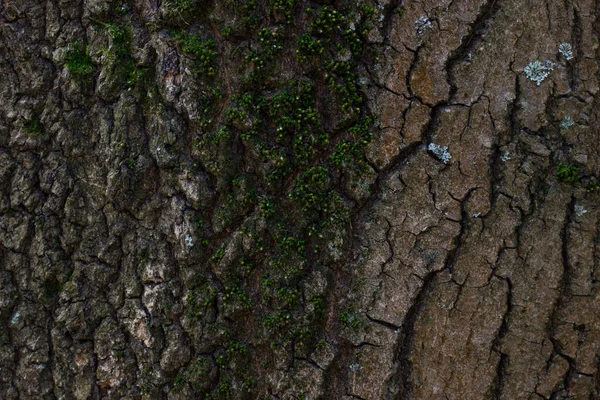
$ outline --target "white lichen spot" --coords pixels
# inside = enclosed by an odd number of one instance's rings
[[[20,311],[17,311],[14,315],[11,320],[11,324],[15,325],[16,324],[19,322],[21,315]]]
[[[562,121],[561,120],[560,127],[563,129],[568,129],[575,124],[575,123],[571,117],[569,116],[565,116]]]
[[[185,242],[188,247],[192,247],[193,245],[193,241],[192,237],[188,234],[186,234],[185,241]]]
[[[528,79],[535,82],[539,86],[543,80],[549,76],[550,72],[554,69],[555,65],[554,63],[548,60],[543,63],[538,60],[535,60],[527,65],[524,70],[526,74]]]
[[[349,366],[351,371],[356,372],[357,372],[363,369],[363,368],[360,364],[356,363],[353,363]]]
[[[574,209],[575,213],[578,217],[580,217],[585,214],[589,212],[589,211],[585,209],[582,205],[575,205]]]
[[[423,16],[421,17],[415,21],[415,27],[419,35],[423,34],[427,29],[432,29],[432,23],[427,17]]]
[[[507,150],[505,153],[504,152],[500,158],[503,162],[506,162],[510,160],[511,159],[510,154]]]
[[[571,60],[573,57],[572,47],[571,44],[567,43],[561,43],[558,47],[558,52],[562,55],[564,56],[567,61]]]
[[[440,146],[433,143],[428,144],[428,150],[432,152],[435,156],[443,162],[443,163],[448,164],[450,160],[452,157],[450,153],[448,151],[448,147],[446,146]]]

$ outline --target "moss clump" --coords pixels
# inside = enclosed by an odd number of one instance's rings
[[[600,191],[600,181],[595,178],[592,178],[588,183],[586,191],[589,193],[596,193]]]
[[[345,310],[345,311],[341,313],[339,319],[342,324],[345,328],[353,329],[355,330],[359,329],[363,326],[364,322],[361,318],[359,314],[352,305]]]
[[[287,23],[294,23],[295,21],[293,15],[295,5],[301,2],[298,0],[269,0],[269,11],[275,15],[283,15]]]
[[[125,78],[128,84],[131,84],[137,67],[132,55],[132,43],[133,39],[132,30],[130,27],[121,27],[114,24],[108,24],[107,26],[112,46],[112,52],[109,53],[109,58],[114,61],[119,73],[119,75]]]
[[[312,167],[296,179],[294,188],[290,195],[291,198],[298,202],[303,212],[307,214],[316,214],[320,211],[324,211],[328,194],[331,182],[328,173],[328,169],[324,167]]]
[[[298,62],[303,63],[309,61],[309,60],[323,55],[325,49],[320,39],[316,39],[312,37],[309,33],[305,33],[297,40],[297,48],[296,52],[298,55]]]
[[[283,46],[283,42],[284,36],[282,28],[263,28],[258,31],[258,49],[249,51],[246,55],[245,60],[253,69],[247,78],[248,82],[255,83],[259,83],[262,79],[266,77],[268,72],[270,72],[274,69],[276,56],[281,53]]]
[[[211,77],[215,75],[216,71],[216,58],[218,54],[216,42],[211,39],[204,39],[198,35],[190,34],[182,30],[173,34],[182,51],[187,54],[192,56],[194,60],[194,72],[201,76],[207,76]]]
[[[202,2],[199,0],[167,0],[164,5],[168,16],[173,16],[183,20],[187,17],[198,11],[200,6]]]
[[[76,41],[68,46],[65,60],[66,60],[65,66],[73,77],[75,81],[81,84],[90,82],[92,76],[95,70],[95,66],[89,53],[89,48]]]
[[[557,167],[556,174],[557,179],[562,182],[571,184],[575,185],[580,183],[580,172],[579,168],[569,164],[560,163]]]
[[[109,47],[105,49],[103,53],[104,57],[113,67],[114,77],[121,83],[127,86],[130,90],[139,83],[148,83],[148,73],[149,69],[140,67],[136,62],[133,56],[133,29],[129,21],[126,26],[121,26],[115,23],[107,23],[93,18],[89,18],[93,21],[101,25],[108,33],[109,41]]]

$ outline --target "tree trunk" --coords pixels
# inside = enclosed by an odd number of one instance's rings
[[[413,2],[398,0],[327,1],[307,0],[2,0],[0,8],[0,399],[539,399],[600,399],[600,207],[598,8],[597,1],[448,0]]]

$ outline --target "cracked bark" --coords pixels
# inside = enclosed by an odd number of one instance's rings
[[[301,260],[291,249],[278,259],[281,237],[296,239],[297,226],[285,232],[265,218],[258,200],[276,199],[276,217],[296,215],[291,194],[308,166],[326,166],[334,146],[346,139],[353,122],[341,118],[321,70],[299,62],[294,48],[324,5],[343,12],[350,2],[290,1],[292,24],[274,2],[211,2],[193,15],[186,15],[184,0],[165,2],[44,1],[20,0],[0,3],[0,210],[0,399],[198,398],[339,399],[523,399],[600,398],[599,196],[596,183],[600,174],[598,31],[599,2],[593,0],[545,1],[543,6],[522,0],[384,1],[364,1],[372,10],[355,8],[353,26],[360,26],[361,52],[352,62],[352,83],[362,95],[357,116],[374,115],[362,175],[348,169],[327,175],[349,214],[346,225],[326,238],[327,255],[322,257],[314,235],[301,244],[310,254]],[[276,161],[267,142],[261,148],[241,136],[250,132],[259,135],[276,125],[251,113],[229,126],[230,107],[242,107],[238,94],[252,92],[268,102],[293,88],[292,81],[315,84],[315,112],[331,142],[316,151],[310,165],[291,170],[279,187],[264,179]],[[260,84],[250,80],[246,50],[264,51],[250,24],[254,12],[269,32],[286,32],[275,66]],[[181,51],[172,35],[180,29],[216,40],[218,79],[198,78],[192,71],[196,58]],[[116,84],[109,35],[118,26],[132,31],[131,57],[138,71],[148,68],[144,86]],[[89,46],[95,70],[88,83],[77,84],[65,64],[65,53],[76,40]],[[527,78],[523,68],[534,60],[555,62],[556,68],[538,85]],[[560,163],[579,168],[572,184],[556,177]],[[427,150],[430,143],[449,148],[447,165]],[[326,56],[340,65],[356,55],[333,50]],[[575,57],[569,61],[557,52],[559,43],[571,43]],[[228,143],[218,135],[223,127],[234,130]],[[209,99],[207,92],[217,84],[223,92]],[[418,30],[416,23],[421,17],[432,24]],[[571,127],[560,126],[566,116],[576,123]],[[246,102],[259,108],[258,96]],[[183,8],[167,14],[173,3]],[[210,261],[222,249],[219,262]]]

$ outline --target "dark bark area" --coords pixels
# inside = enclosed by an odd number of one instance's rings
[[[0,0],[0,398],[5,399],[512,399],[600,399],[600,186],[598,1],[588,0],[534,2],[522,0],[374,1],[260,0]]]

